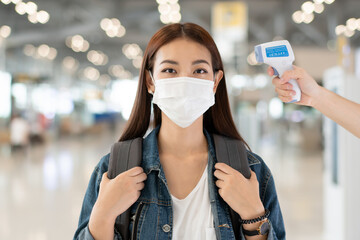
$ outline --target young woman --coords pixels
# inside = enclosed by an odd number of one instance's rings
[[[231,115],[227,93],[223,65],[217,47],[208,32],[196,24],[186,23],[168,25],[160,29],[151,39],[146,49],[140,74],[137,95],[131,116],[119,141],[122,141],[144,136],[149,127],[152,101],[153,101],[154,129],[143,141],[143,156],[141,167],[135,167],[110,180],[107,176],[109,154],[102,158],[93,173],[84,200],[78,228],[73,239],[123,239],[114,227],[116,217],[130,208],[132,214],[136,214],[135,221],[131,221],[129,228],[133,235],[131,239],[194,239],[198,240],[231,239],[285,239],[285,230],[273,178],[270,171],[260,157],[248,150],[248,160],[251,170],[251,178],[247,179],[240,173],[224,163],[217,163],[212,135],[214,133],[240,140],[246,144],[236,129]],[[229,207],[239,214],[242,220],[253,220],[242,222],[241,229],[234,231],[229,214]]]

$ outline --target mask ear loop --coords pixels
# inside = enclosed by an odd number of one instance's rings
[[[155,85],[155,81],[150,70],[148,70],[150,77],[152,80],[154,87]],[[148,93],[152,95],[154,94],[149,88]]]
[[[216,72],[218,71],[214,71],[214,81],[213,79],[214,83],[214,87],[216,83]],[[216,90],[214,93],[215,96],[216,92]]]

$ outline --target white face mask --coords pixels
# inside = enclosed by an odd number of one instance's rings
[[[153,103],[157,105],[174,123],[183,128],[185,128],[189,126],[210,108],[215,103],[215,99],[213,90],[214,86],[214,81],[195,78],[187,77],[182,77],[154,80],[150,72],[150,74],[155,86],[155,92],[153,95]]]

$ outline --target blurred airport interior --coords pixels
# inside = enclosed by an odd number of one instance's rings
[[[153,34],[165,24],[177,22],[194,22],[208,30],[214,38],[222,55],[233,116],[240,132],[253,151],[262,157],[273,173],[284,218],[288,240],[338,240],[359,239],[360,231],[358,220],[360,213],[360,175],[360,140],[311,107],[283,103],[277,96],[266,70],[267,66],[258,64],[255,59],[254,46],[269,41],[287,39],[292,45],[295,55],[295,65],[302,67],[321,85],[356,102],[360,103],[360,0],[265,0],[231,1],[196,0],[71,0],[36,0],[32,1],[14,0],[0,0],[0,239],[52,240],[72,238],[76,229],[83,197],[92,171],[102,156],[108,153],[113,142],[118,140],[131,111],[137,88],[139,70],[147,43]]]

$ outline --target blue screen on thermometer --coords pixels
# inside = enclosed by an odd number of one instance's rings
[[[286,45],[279,45],[281,46],[269,47],[265,49],[266,53],[266,55],[268,58],[281,57],[288,57],[289,55]]]

